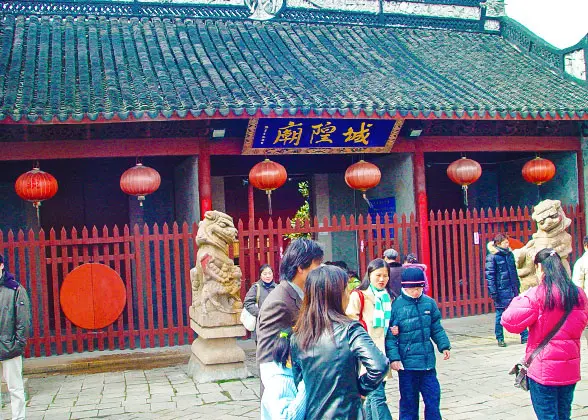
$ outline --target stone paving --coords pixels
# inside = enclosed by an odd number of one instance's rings
[[[255,377],[242,380],[208,384],[196,384],[187,376],[185,365],[167,368],[81,375],[53,376],[28,378],[29,396],[27,418],[52,420],[94,418],[127,419],[208,419],[221,420],[259,418],[259,379]],[[513,387],[513,378],[506,373],[514,362],[520,358],[524,349],[517,336],[507,334],[507,348],[498,348],[493,337],[493,314],[443,321],[452,342],[453,349],[450,361],[438,359],[437,368],[442,390],[441,406],[444,419],[453,420],[482,418],[491,419],[535,419],[531,406],[529,394]],[[588,381],[584,380],[577,385],[573,407],[573,419],[588,418]],[[397,376],[387,382],[387,396],[394,418],[398,417],[398,395]],[[582,344],[582,372],[584,377],[588,377],[588,349],[585,340]],[[4,419],[10,419],[10,407],[8,403],[1,409]]]

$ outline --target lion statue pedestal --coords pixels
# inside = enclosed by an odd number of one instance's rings
[[[245,365],[245,352],[237,345],[236,338],[244,336],[246,331],[239,320],[242,307],[240,292],[241,271],[228,256],[228,248],[235,240],[237,233],[231,217],[218,211],[207,211],[199,226],[196,238],[198,249],[195,267],[190,272],[192,291],[192,305],[189,309],[191,327],[198,335],[191,346],[192,352],[188,367],[188,374],[199,383],[203,383],[224,380],[245,378],[249,375]]]
[[[572,251],[572,236],[565,231],[571,225],[571,220],[566,217],[559,200],[551,200],[547,199],[536,205],[532,214],[532,218],[537,224],[537,232],[532,235],[532,239],[521,248],[513,251],[515,258],[517,270],[521,285],[520,290],[521,293],[532,287],[537,286],[538,280],[535,271],[534,259],[536,254],[541,250],[547,248],[553,248],[561,258],[562,263],[566,270],[571,275],[570,265],[568,259],[569,255]]]

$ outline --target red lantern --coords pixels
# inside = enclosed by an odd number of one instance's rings
[[[40,169],[38,164],[36,164],[31,171],[26,172],[18,177],[15,183],[15,190],[18,196],[23,199],[32,202],[34,207],[37,209],[37,217],[39,220],[39,207],[42,201],[52,198],[58,192],[58,184],[56,179],[52,175],[41,170]]]
[[[145,200],[145,196],[154,192],[159,188],[161,181],[160,174],[155,169],[145,166],[139,161],[135,166],[129,169],[123,173],[120,179],[120,186],[123,192],[127,194],[137,196],[140,206],[143,206],[143,201]]]
[[[538,157],[528,162],[523,166],[522,171],[522,175],[524,179],[528,182],[533,183],[539,186],[546,182],[550,180],[554,177],[556,172],[556,168],[554,164],[550,160]]]
[[[463,157],[451,163],[447,169],[447,176],[455,183],[461,185],[464,192],[464,203],[467,207],[468,203],[467,191],[469,185],[477,181],[480,177],[482,173],[482,169],[479,163],[465,157]]]
[[[379,183],[381,179],[381,172],[377,166],[361,159],[360,161],[348,167],[345,173],[345,181],[349,187],[363,192],[363,197],[371,208],[371,205],[365,193],[369,189],[376,187]]]
[[[267,158],[265,160],[256,164],[249,172],[249,181],[254,187],[265,191],[268,197],[269,214],[272,215],[271,194],[272,191],[284,185],[287,179],[287,173],[284,166]]]

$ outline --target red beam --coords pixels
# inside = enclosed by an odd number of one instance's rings
[[[212,197],[211,174],[211,167],[209,143],[208,139],[202,139],[201,144],[200,153],[198,157],[198,172],[199,192],[200,206],[201,220],[203,220],[206,212],[212,210]]]
[[[423,144],[423,152],[480,152],[509,151],[515,152],[522,151],[577,151],[581,150],[580,138],[576,137],[537,137],[515,136],[425,136],[419,137]]]
[[[415,197],[415,205],[417,212],[417,216],[419,231],[419,251],[422,263],[426,265],[431,273],[431,256],[428,219],[428,203],[426,187],[425,161],[422,149],[422,141],[418,140],[415,142],[416,150],[413,155],[413,169]],[[432,278],[430,273],[429,275],[429,290],[428,294],[432,294]]]
[[[0,154],[0,160],[34,160],[92,158],[117,157],[198,155],[200,153],[199,138],[134,138],[132,139],[81,140],[53,141],[15,142],[1,143],[5,153]],[[211,144],[211,154],[218,155],[240,155],[242,147],[242,138],[227,138],[219,142]]]
[[[585,187],[584,172],[583,153],[579,150],[576,154],[577,161],[578,191],[579,193],[578,200],[580,208],[580,212],[583,213],[585,212]]]

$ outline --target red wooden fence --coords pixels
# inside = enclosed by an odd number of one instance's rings
[[[456,317],[487,313],[493,310],[491,300],[488,296],[483,272],[486,255],[486,245],[493,237],[495,233],[504,232],[525,243],[529,240],[536,227],[530,216],[531,211],[527,208],[486,210],[429,213],[429,234],[431,246],[431,256],[430,279],[433,297],[437,300],[444,317]],[[347,246],[357,248],[359,268],[359,274],[363,275],[370,260],[380,257],[386,248],[393,247],[403,255],[411,252],[416,254],[418,250],[418,233],[420,228],[413,214],[388,218],[340,217],[325,218],[320,224],[317,218],[292,228],[290,220],[251,221],[246,225],[240,220],[238,224],[240,253],[239,262],[243,272],[242,297],[257,278],[259,265],[267,263],[277,272],[281,256],[287,244],[284,235],[295,233],[308,233],[316,239],[321,233],[346,232],[356,232],[356,237]],[[568,206],[564,210],[572,222],[569,231],[573,239],[573,251],[570,258],[571,263],[581,254],[584,231],[584,216],[577,206]]]
[[[191,302],[191,288],[189,271],[195,264],[195,238],[197,227],[173,224],[171,228],[165,223],[161,229],[157,224],[152,227],[113,229],[72,230],[28,232],[0,234],[0,253],[8,258],[8,267],[27,288],[31,297],[33,332],[26,356],[39,356],[98,350],[130,349],[179,345],[191,342],[194,336],[189,323],[188,308]],[[486,244],[497,232],[505,232],[526,243],[534,229],[529,209],[520,209],[432,213],[429,217],[429,231],[432,261],[429,270],[433,296],[438,302],[444,317],[455,317],[486,313],[492,311],[483,276]],[[381,219],[368,217],[333,217],[320,222],[317,218],[293,227],[289,220],[282,219],[244,223],[239,220],[239,264],[243,272],[242,297],[256,279],[260,264],[269,263],[277,273],[280,259],[289,241],[284,235],[295,233],[307,233],[316,238],[337,232],[349,232],[344,246],[357,249],[360,275],[364,273],[370,260],[379,257],[386,248],[393,247],[403,254],[418,251],[419,226],[413,214]],[[127,303],[122,315],[111,325],[101,330],[87,330],[77,327],[64,317],[59,300],[59,290],[66,275],[77,266],[90,262],[106,264],[121,275],[127,291]],[[584,216],[577,207],[566,207],[565,212],[572,221],[569,231],[574,239],[571,263],[581,254],[584,229]]]
[[[191,288],[189,271],[194,264],[196,226],[174,224],[171,228],[165,223],[161,229],[156,223],[151,229],[146,225],[141,229],[136,225],[132,231],[125,225],[121,233],[116,226],[111,232],[105,227],[100,231],[94,227],[90,232],[85,228],[79,233],[75,228],[68,232],[64,228],[58,233],[51,229],[48,234],[42,230],[37,233],[19,231],[16,236],[10,230],[5,237],[0,231],[0,253],[8,257],[8,267],[28,290],[31,298],[33,330],[25,356],[37,356],[110,349],[126,349],[170,346],[188,343],[195,337],[189,325],[188,307],[191,301]],[[106,264],[120,274],[126,287],[127,303],[123,313],[111,326],[98,330],[88,330],[74,326],[64,315],[60,307],[59,290],[65,276],[77,266],[91,262]]]

